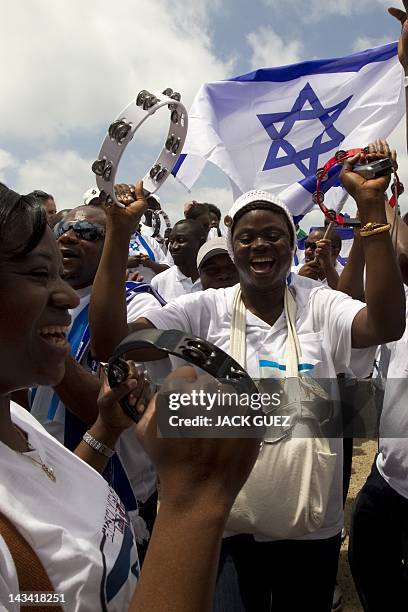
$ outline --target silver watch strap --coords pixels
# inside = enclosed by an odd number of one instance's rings
[[[83,436],[82,440],[97,452],[106,457],[111,458],[115,453],[115,451],[111,449],[107,446],[94,438],[88,431]]]

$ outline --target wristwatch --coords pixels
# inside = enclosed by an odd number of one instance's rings
[[[110,448],[93,437],[91,435],[88,431],[83,436],[82,440],[89,446],[93,449],[100,454],[106,456],[104,457],[111,458],[116,452]]]

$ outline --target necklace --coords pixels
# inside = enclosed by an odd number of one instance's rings
[[[52,482],[56,482],[55,471],[53,467],[49,466],[44,462],[42,460],[40,456],[40,460],[33,458],[35,457],[29,456],[26,452],[16,451],[24,457],[30,460],[40,466],[42,470],[46,475]],[[16,430],[20,436],[28,446],[28,450],[31,451],[36,450],[30,444],[26,438],[26,436],[21,432],[19,428],[15,426]]]

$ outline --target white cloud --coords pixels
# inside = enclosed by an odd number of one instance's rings
[[[174,178],[170,177],[165,183],[158,194],[161,200],[161,204],[173,223],[183,217],[183,206],[185,202],[193,200],[212,203],[219,207],[223,216],[227,213],[233,203],[232,190],[227,187],[213,187],[205,184],[215,181],[211,176],[206,176],[208,169],[204,171],[201,179],[204,183],[204,185],[199,187],[194,187],[190,193]],[[228,185],[228,179],[220,173],[216,181]]]
[[[253,69],[276,66],[280,66],[293,63],[300,61],[303,47],[301,41],[292,41],[287,43],[281,38],[276,33],[272,28],[266,26],[262,26],[257,30],[252,32],[247,35],[247,40],[252,52],[250,63]]]
[[[8,171],[16,167],[18,163],[17,159],[9,152],[3,149],[0,149],[0,181],[7,183],[7,179]]]
[[[59,150],[51,150],[37,157],[19,164],[15,183],[11,186],[21,193],[28,193],[35,189],[41,189],[54,195],[58,210],[79,206],[82,202],[82,195],[88,188],[94,185],[94,181],[90,172],[90,161],[80,157],[77,152],[70,150],[63,151]]]
[[[0,149],[0,170],[2,170],[16,167],[16,166],[18,162],[16,158],[9,152],[3,149]]]
[[[389,37],[368,38],[370,37],[360,37],[356,39],[353,45],[353,52],[357,52],[383,45],[384,45],[390,42]]]
[[[227,189],[223,188],[209,187],[201,187],[192,191],[192,198],[198,201],[211,203],[216,205],[221,210],[223,217],[232,206],[233,202],[232,190]]]
[[[203,81],[221,79],[227,76],[231,69],[231,63],[218,60],[211,46],[211,39],[208,33],[208,15],[218,3],[213,1],[208,4],[202,0],[198,0],[183,13],[180,0],[170,4],[167,0],[121,0],[114,3],[109,0],[88,1],[74,0],[63,3],[50,0],[23,0],[7,4],[7,10],[3,10],[0,25],[1,55],[3,59],[2,92],[0,103],[0,135],[42,146],[52,146],[59,138],[77,130],[86,134],[106,126],[141,89],[162,89],[170,87],[181,92],[187,107]],[[9,70],[5,70],[5,58],[9,58]]]

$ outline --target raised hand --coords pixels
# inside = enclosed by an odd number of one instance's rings
[[[154,398],[150,403],[140,422],[136,426],[137,436],[157,468],[161,484],[162,501],[180,507],[185,513],[190,505],[200,499],[204,503],[210,502],[215,507],[229,509],[248,476],[259,453],[260,440],[253,438],[159,438],[157,432],[157,405],[161,402]],[[205,376],[198,379],[194,368],[188,366],[176,369],[165,381],[165,388],[170,384],[170,389],[190,393],[194,390],[215,391],[219,389],[212,378]],[[232,392],[228,386],[227,391]]]
[[[322,266],[325,269],[332,267],[332,258],[331,260],[332,252],[332,244],[330,239],[324,239],[324,238],[316,242],[315,256],[318,261]]]
[[[298,270],[297,274],[314,280],[318,280],[321,269],[319,262],[315,260],[313,260],[306,263]]]
[[[404,5],[405,11],[398,8],[393,7],[388,9],[388,12],[401,23],[401,33],[398,44],[398,55],[400,62],[404,69],[405,74],[408,74],[408,23],[407,19],[408,11],[408,0],[402,0]]]
[[[143,189],[143,181],[138,181],[134,187],[124,184],[115,185],[115,191],[117,199],[120,203],[124,204],[125,208],[121,208],[113,204],[105,205],[107,216],[115,227],[127,230],[130,235],[134,233],[137,229],[141,218],[147,207],[146,198]]]
[[[126,381],[113,389],[110,387],[103,369],[101,369],[101,377],[102,385],[98,400],[99,418],[107,429],[112,430],[123,431],[135,423],[124,411],[118,401],[128,395],[127,401],[130,406],[136,407],[136,410],[142,413],[145,409],[145,398],[147,395],[149,385],[145,378],[138,371],[134,362],[128,360],[129,370],[129,375]]]
[[[126,273],[126,279],[127,281],[138,282],[142,282],[144,281],[144,277],[136,270],[128,269]]]
[[[378,140],[368,146],[368,153],[360,153],[344,162],[340,177],[341,182],[347,191],[356,201],[358,205],[367,203],[374,198],[378,198],[384,201],[384,196],[390,181],[391,174],[389,174],[371,179],[367,179],[352,170],[356,164],[362,164],[369,163],[386,158],[391,158],[396,166],[396,152],[390,150],[388,143],[383,140]]]

